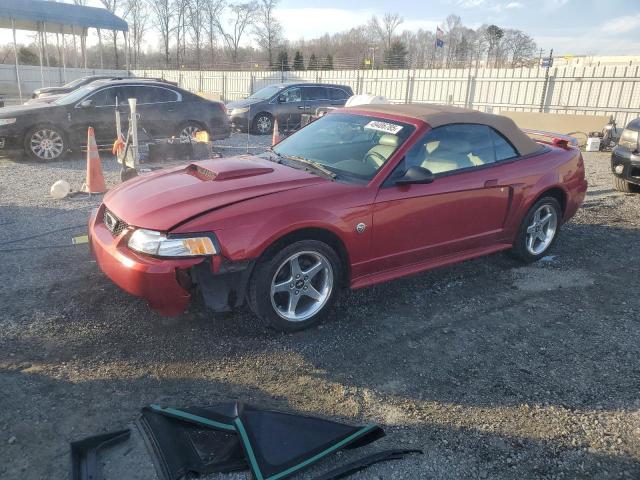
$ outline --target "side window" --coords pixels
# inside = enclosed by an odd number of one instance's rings
[[[496,161],[490,127],[485,125],[469,124],[454,124],[439,127],[432,130],[423,137],[408,153],[406,157],[406,168],[415,165],[428,169],[434,174],[438,174],[490,164]]]
[[[321,100],[328,100],[328,95],[325,87],[313,86],[309,86],[307,87],[303,87],[303,92],[304,100],[312,101]]]
[[[495,152],[496,157],[496,161],[508,160],[509,159],[516,158],[518,154],[514,147],[499,133],[492,128],[491,129],[491,134],[493,141]]]
[[[91,99],[93,107],[98,107],[115,106],[116,88],[109,87],[98,91],[86,99]]]
[[[157,103],[175,102],[178,101],[178,95],[175,91],[164,88],[156,87],[151,88],[154,92],[154,101]]]
[[[296,87],[297,88],[291,88],[289,89],[285,92],[283,94],[285,98],[286,103],[298,102],[302,102],[301,89]]]
[[[127,88],[127,93],[129,96],[129,98],[136,98],[137,103],[138,105],[154,103],[155,101],[155,94],[154,96],[155,89],[142,86],[131,86]]]
[[[341,89],[337,88],[328,88],[329,94],[331,100],[345,100],[350,97],[349,96],[347,92]]]

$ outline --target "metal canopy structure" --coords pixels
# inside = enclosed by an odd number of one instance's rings
[[[10,28],[13,32],[13,43],[15,58],[16,77],[20,98],[22,102],[22,91],[20,83],[20,72],[16,39],[16,30],[33,31],[38,33],[42,86],[44,86],[43,59],[49,65],[49,57],[47,53],[48,44],[47,40],[48,34],[55,34],[56,38],[57,49],[61,57],[62,67],[65,73],[64,77],[66,82],[66,61],[65,57],[66,43],[65,39],[66,35],[72,35],[74,52],[77,52],[76,35],[80,37],[83,64],[86,71],[87,66],[86,51],[86,40],[89,27],[97,30],[100,49],[101,68],[104,68],[103,62],[101,30],[109,30],[115,33],[123,32],[125,43],[125,67],[129,71],[129,51],[128,26],[127,22],[105,9],[93,7],[39,0],[0,0],[0,28]],[[59,44],[60,36],[62,40],[62,50]]]

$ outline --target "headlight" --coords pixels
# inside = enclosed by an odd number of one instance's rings
[[[213,255],[217,253],[216,249],[211,238],[207,236],[200,236],[171,238],[160,232],[143,229],[137,229],[131,236],[128,242],[128,246],[133,250],[141,253],[163,257],[187,257],[196,256]]]
[[[8,125],[12,124],[16,122],[16,118],[3,118],[5,119],[0,119],[0,126],[4,125]]]
[[[628,129],[624,129],[622,133],[618,143],[623,146],[629,149],[633,152],[639,148],[639,133],[640,132]]]
[[[245,113],[249,111],[250,109],[250,107],[244,107],[242,108],[235,108],[231,110],[231,115],[237,115]]]

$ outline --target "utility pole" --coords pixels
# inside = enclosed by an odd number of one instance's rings
[[[540,105],[539,112],[543,112],[546,99],[549,80],[549,71],[553,63],[553,50],[551,48],[549,57],[546,60],[545,71],[545,75],[542,92]]]

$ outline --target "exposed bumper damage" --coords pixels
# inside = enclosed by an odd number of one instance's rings
[[[165,316],[177,316],[186,310],[195,291],[200,291],[206,306],[217,312],[225,312],[239,306],[244,302],[247,284],[253,270],[254,262],[230,262],[221,257],[210,259],[197,258],[181,259],[160,259],[136,253],[127,247],[127,233],[123,232],[115,236],[105,225],[102,220],[104,205],[92,214],[89,224],[89,239],[92,252],[101,270],[119,287],[132,295],[144,298],[152,309]]]

